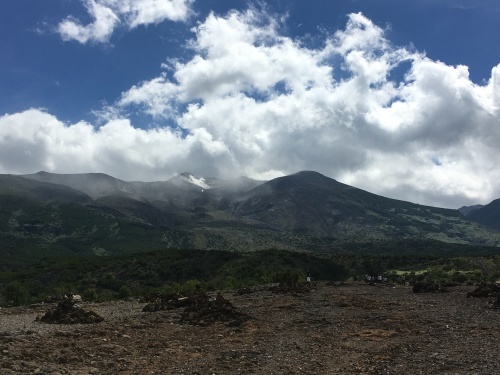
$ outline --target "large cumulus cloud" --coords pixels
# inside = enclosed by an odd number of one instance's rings
[[[380,194],[421,203],[450,207],[479,202],[485,203],[500,196],[499,178],[500,152],[500,65],[492,69],[491,79],[482,85],[472,83],[466,66],[450,66],[443,62],[433,61],[411,47],[394,46],[385,36],[385,31],[361,14],[350,14],[345,29],[324,37],[321,46],[309,46],[284,34],[279,18],[254,9],[243,12],[234,11],[224,16],[210,15],[193,29],[194,37],[187,45],[193,56],[186,61],[169,61],[169,70],[136,85],[122,94],[108,111],[107,123],[99,129],[87,124],[65,125],[45,111],[33,110],[0,118],[0,147],[10,143],[18,161],[7,162],[2,155],[0,167],[5,171],[25,172],[29,161],[31,170],[43,169],[61,172],[99,170],[126,179],[155,179],[183,171],[219,176],[242,175],[259,178],[270,178],[306,169],[316,170],[344,182]],[[169,128],[135,129],[126,116],[133,112],[170,123]]]
[[[166,129],[153,129],[145,130],[132,127],[128,119],[111,120],[98,129],[85,122],[69,125],[63,123],[47,112],[37,109],[31,109],[24,112],[0,117],[0,172],[17,174],[33,172],[41,170],[65,173],[103,172],[128,180],[160,180],[169,178],[178,171],[186,171],[194,164],[199,172],[203,170],[214,176],[230,159],[226,146],[221,142],[214,140],[212,136],[202,129],[196,130],[185,136],[177,131]]]

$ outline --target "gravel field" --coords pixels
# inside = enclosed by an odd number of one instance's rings
[[[62,324],[42,324],[35,319],[44,315],[47,310],[56,308],[57,303],[33,305],[28,307],[0,308],[0,335],[17,335],[22,334],[27,331],[43,335],[55,332],[69,332],[84,328],[88,328],[87,325],[81,324],[66,325]],[[84,302],[80,304],[83,309],[95,311],[95,312],[109,321],[118,321],[125,318],[145,314],[141,311],[145,303],[140,303],[136,301],[118,301],[116,302],[94,303]]]
[[[456,287],[445,293],[413,294],[410,288],[351,283],[342,285],[322,284],[308,293],[274,293],[268,290],[261,290],[242,295],[228,292],[223,295],[238,309],[252,318],[239,326],[221,322],[199,326],[179,323],[184,309],[148,313],[142,312],[143,304],[136,302],[119,302],[81,305],[85,309],[91,309],[106,319],[98,324],[59,325],[35,322],[35,318],[44,314],[49,305],[0,310],[0,374],[6,374],[179,374],[423,374],[490,375],[498,373],[500,366],[500,310],[488,308],[489,299],[467,298],[466,293],[474,287]]]

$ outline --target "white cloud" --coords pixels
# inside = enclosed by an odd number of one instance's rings
[[[384,31],[361,14],[350,14],[346,28],[325,39],[324,47],[311,49],[279,33],[279,23],[266,15],[251,9],[246,12],[231,12],[225,17],[210,16],[193,30],[195,37],[191,45],[196,54],[189,62],[174,64],[173,81],[153,79],[150,83],[160,86],[148,97],[148,83],[143,83],[140,89],[143,106],[155,108],[154,115],[160,115],[161,107],[156,103],[159,96],[165,107],[165,116],[169,115],[177,102],[189,105],[178,119],[178,124],[188,131],[203,129],[226,145],[236,161],[235,167],[255,176],[292,172],[302,169],[314,169],[369,190],[423,203],[448,205],[488,201],[500,195],[500,191],[490,179],[496,175],[495,164],[499,157],[493,145],[500,140],[498,119],[500,76],[500,66],[493,69],[491,81],[485,86],[474,85],[470,80],[466,66],[449,66],[442,62],[431,60],[410,48],[393,46],[385,37]],[[403,79],[391,79],[391,72],[403,62],[411,64]],[[173,93],[169,96],[155,94],[163,91]],[[134,88],[123,96],[138,92]],[[440,166],[432,161],[439,156]]]
[[[102,172],[128,180],[149,180],[164,179],[185,171],[196,165],[194,172],[199,173],[203,172],[214,173],[219,171],[212,166],[217,164],[222,168],[230,156],[226,147],[220,142],[216,141],[203,130],[196,130],[184,138],[179,132],[169,129],[153,129],[145,130],[132,127],[129,120],[111,120],[97,130],[90,124],[83,122],[66,125],[45,111],[37,109],[31,109],[23,112],[0,117],[0,172],[5,173],[29,173],[41,170],[63,173],[83,173],[91,171]]]
[[[177,21],[184,21],[192,14],[191,5],[194,0],[82,0],[89,15],[94,21],[87,25],[83,25],[75,18],[71,16],[59,23],[57,30],[64,41],[75,40],[83,44],[90,42],[96,42],[101,43],[108,42],[116,27],[120,25],[126,26],[130,29],[143,25],[156,24],[166,20]]]
[[[119,24],[120,20],[113,10],[93,0],[85,0],[85,5],[89,14],[94,20],[93,24],[85,25],[81,25],[78,20],[70,16],[58,25],[58,31],[64,41],[75,40],[83,44],[89,41],[102,42],[108,41],[116,26]]]
[[[85,123],[65,125],[44,111],[32,110],[0,118],[0,152],[14,154],[15,158],[0,158],[3,171],[21,173],[43,169],[61,172],[101,171],[126,179],[160,179],[175,173],[188,171],[203,176],[247,175],[254,178],[273,177],[306,169],[315,170],[342,181],[379,194],[420,203],[458,208],[462,204],[486,203],[500,196],[500,151],[500,64],[492,69],[491,79],[484,86],[471,83],[466,66],[450,66],[443,62],[433,61],[412,48],[394,46],[386,39],[384,31],[361,14],[350,14],[346,29],[326,37],[323,46],[313,48],[282,34],[280,22],[269,15],[253,9],[244,12],[231,12],[225,16],[210,15],[193,29],[194,37],[189,44],[194,57],[184,62],[172,60],[171,69],[124,92],[111,109],[104,125],[97,130]],[[180,128],[136,129],[124,116],[125,111],[136,111],[158,119],[163,117]],[[409,66],[404,77],[392,76],[395,67]]]
[[[172,83],[167,81],[164,75],[143,83],[138,86],[134,86],[125,93],[122,94],[122,96],[118,102],[119,107],[124,107],[134,104],[143,106],[144,111],[154,117],[174,117],[176,114],[176,109],[175,105],[172,101],[178,93],[178,86]]]

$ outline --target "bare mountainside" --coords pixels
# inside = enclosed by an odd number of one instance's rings
[[[22,258],[39,258],[51,252],[55,254],[86,254],[109,255],[174,248],[253,250],[275,248],[281,249],[332,252],[340,243],[406,240],[436,240],[451,243],[500,246],[500,233],[464,218],[458,211],[420,205],[379,196],[338,182],[315,172],[305,171],[266,182],[257,181],[243,177],[231,180],[197,177],[186,173],[164,182],[127,182],[102,174],[58,175],[42,172],[32,175],[20,176],[2,175],[0,179],[0,239],[4,245],[1,251],[5,257]]]
[[[218,321],[195,325],[180,321],[185,314],[183,307],[168,311],[142,312],[145,303],[134,302],[82,303],[83,308],[92,310],[104,318],[103,322],[95,324],[58,325],[34,322],[52,306],[25,307],[0,310],[1,373],[6,375],[23,373],[64,374],[353,374],[422,374],[489,375],[497,373],[499,365],[500,337],[499,310],[491,309],[487,298],[466,298],[466,294],[475,287],[455,287],[445,293],[413,294],[410,287],[394,287],[356,283],[340,284],[321,284],[307,292],[276,293],[265,287],[257,287],[246,294],[228,292],[222,293],[236,310],[247,314],[250,318],[240,323]]]

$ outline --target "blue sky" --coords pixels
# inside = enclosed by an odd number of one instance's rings
[[[31,173],[42,169],[58,173],[103,172],[127,180],[161,180],[186,171],[202,175],[226,177],[242,175],[266,179],[306,169],[316,170],[336,179],[379,194],[420,203],[449,207],[488,202],[500,196],[499,166],[500,56],[500,2],[483,0],[426,0],[330,1],[326,0],[249,2],[222,0],[18,0],[0,2],[0,148],[0,173]]]

